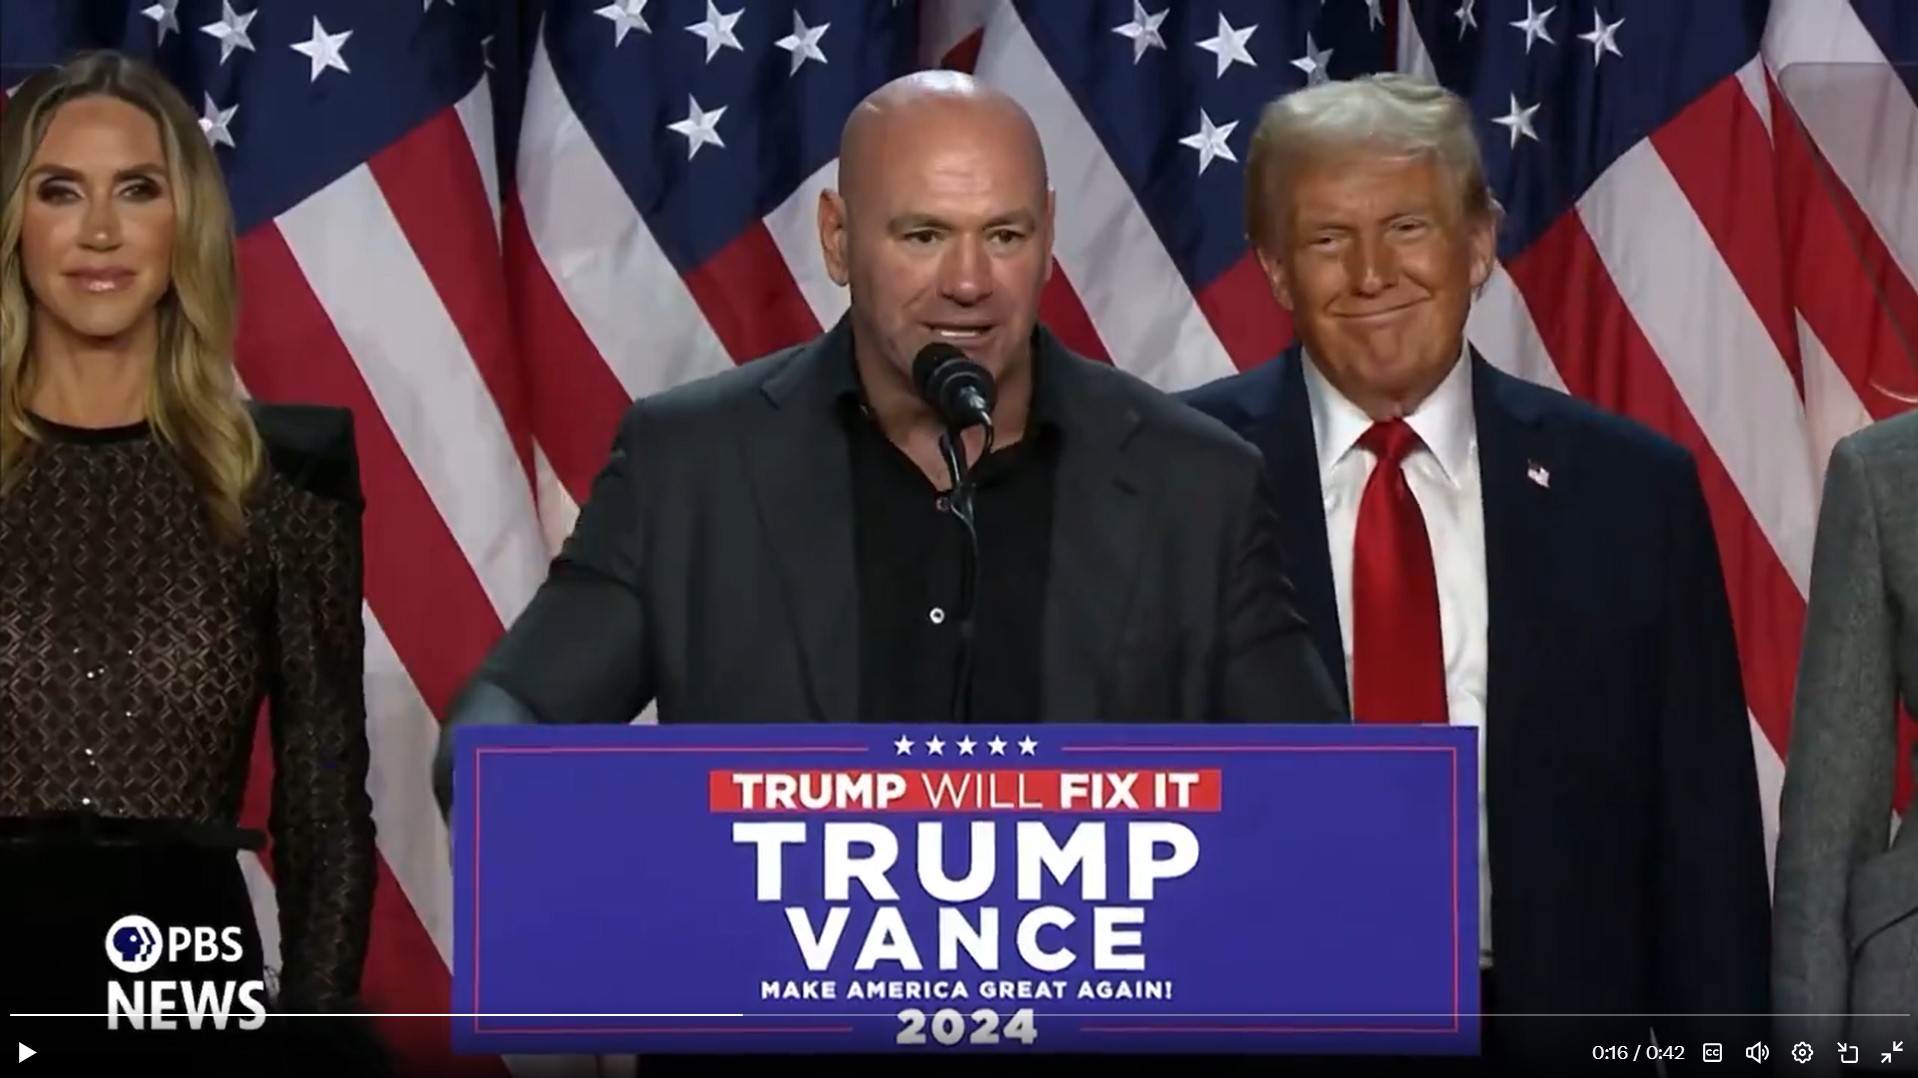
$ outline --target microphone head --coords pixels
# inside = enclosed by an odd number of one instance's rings
[[[963,351],[948,342],[935,341],[923,347],[915,356],[912,367],[913,380],[921,397],[949,423],[970,419],[973,409],[967,407],[961,395],[969,389],[976,393],[988,414],[996,402],[996,383],[990,373],[982,366],[968,358]]]

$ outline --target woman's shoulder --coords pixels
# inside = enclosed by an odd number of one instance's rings
[[[326,499],[359,504],[362,500],[353,412],[345,408],[325,405],[249,401],[246,406],[265,447],[268,466],[275,477],[299,490]]]

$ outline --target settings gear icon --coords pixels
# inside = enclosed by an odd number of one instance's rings
[[[1794,1061],[1802,1065],[1808,1062],[1813,1054],[1813,1050],[1808,1043],[1801,1041],[1794,1045],[1791,1054]]]

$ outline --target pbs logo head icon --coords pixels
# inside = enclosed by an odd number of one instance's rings
[[[150,918],[135,914],[124,916],[113,923],[107,931],[104,943],[107,956],[114,966],[123,973],[138,974],[150,970],[161,960],[163,936],[159,928]]]

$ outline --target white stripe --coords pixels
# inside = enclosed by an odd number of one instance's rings
[[[764,217],[763,222],[796,284],[821,326],[829,327],[836,323],[849,306],[849,293],[828,276],[820,248],[817,211],[820,193],[836,183],[836,158],[807,178],[792,195]]]
[[[428,780],[441,726],[412,680],[371,608],[365,611],[366,655],[365,684],[371,766],[367,784],[374,798],[374,816],[381,854],[443,962],[450,963],[453,943],[452,886],[449,834]]]
[[[1914,197],[1914,176],[1918,176],[1918,107],[1848,0],[1774,0],[1762,52],[1777,74],[1781,93],[1803,120],[1807,131],[1876,228],[1908,279],[1918,280],[1918,197]]]
[[[1410,0],[1399,0],[1398,33],[1398,67],[1400,71],[1434,82],[1438,82],[1435,64],[1423,41],[1420,27],[1416,20]]]
[[[1759,792],[1768,879],[1775,879],[1775,860],[1776,840],[1779,828],[1779,804],[1785,770],[1785,764],[1778,749],[1773,746],[1768,735],[1753,716],[1750,722]]]
[[[517,615],[539,583],[545,558],[529,485],[490,390],[482,380],[467,347],[368,168],[361,165],[280,217],[277,223],[309,285],[354,360],[385,420],[503,622]]]
[[[1783,357],[1685,195],[1648,139],[1625,152],[1582,197],[1577,208],[1619,294],[1800,594],[1807,588],[1814,522],[1809,510],[1817,501],[1811,465],[1803,449],[1809,438],[1802,404]]]
[[[1737,70],[1736,77],[1740,87],[1756,111],[1769,137],[1773,134],[1770,86],[1767,79],[1767,70],[1762,58],[1755,58]]]
[[[994,10],[986,28],[976,75],[1015,97],[1030,112],[1040,132],[1058,196],[1055,255],[1116,364],[1167,391],[1178,391],[1237,371],[1121,173],[1010,4]]]
[[[545,451],[535,444],[536,492],[541,529],[549,555],[555,554],[574,528],[579,512],[579,507],[556,473]]]
[[[1815,489],[1822,495],[1825,474],[1832,451],[1839,440],[1870,423],[1872,418],[1860,399],[1853,385],[1807,322],[1801,316],[1795,320],[1803,364],[1810,459],[1814,469]]]
[[[470,143],[482,180],[487,197],[487,205],[492,212],[496,242],[500,233],[501,196],[497,148],[495,138],[495,115],[488,82],[482,79],[471,93],[457,104],[456,113]]]
[[[534,247],[568,307],[629,396],[642,396],[732,367],[732,360],[566,99],[542,40],[533,58],[519,148],[517,189]]]

